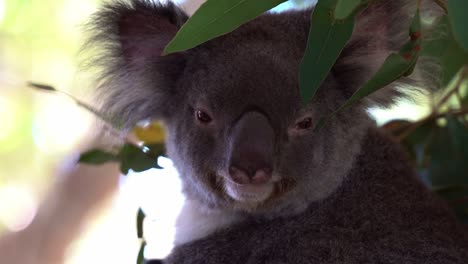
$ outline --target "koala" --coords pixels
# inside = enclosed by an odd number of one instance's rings
[[[98,50],[94,63],[103,69],[99,82],[99,94],[104,111],[130,128],[140,120],[149,119],[161,120],[167,130],[167,152],[180,174],[186,202],[177,222],[175,249],[162,263],[418,263],[466,263],[468,256],[468,232],[456,219],[445,203],[430,192],[418,179],[402,148],[379,128],[365,110],[373,106],[388,107],[419,84],[410,78],[404,78],[340,112],[319,131],[312,130],[320,118],[331,113],[346,101],[378,68],[389,54],[398,50],[408,37],[407,33],[416,0],[373,1],[365,11],[358,16],[355,31],[313,100],[306,105],[301,104],[298,73],[310,28],[310,10],[267,13],[231,32],[186,51],[163,56],[162,51],[187,19],[187,15],[173,3],[163,4],[142,0],[108,2],[93,18],[90,46]]]

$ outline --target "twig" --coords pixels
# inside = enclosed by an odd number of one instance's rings
[[[468,75],[468,67],[464,65],[460,72],[460,75],[458,79],[456,84],[454,85],[454,89],[453,89],[449,92],[437,103],[436,110],[443,106],[450,98],[454,93],[458,93],[462,83]]]
[[[446,4],[446,3],[441,0],[434,0],[434,2],[442,8],[447,15],[448,13],[448,8]]]
[[[142,146],[133,138],[129,135],[124,134],[113,122],[102,113],[96,109],[92,106],[78,99],[71,94],[61,90],[58,90],[54,87],[50,85],[36,83],[32,82],[28,82],[27,85],[31,87],[45,91],[54,92],[54,93],[63,95],[69,98],[73,101],[79,106],[85,109],[91,113],[102,121],[105,127],[111,135],[117,138],[122,140],[126,143],[134,146],[144,151],[144,146]]]
[[[460,116],[468,115],[468,108],[462,108],[458,110],[453,110],[442,113],[434,113],[425,118],[414,123],[410,126],[403,132],[399,135],[397,136],[397,140],[400,142],[409,135],[420,126],[430,120],[434,120],[440,118],[446,117],[447,115]]]

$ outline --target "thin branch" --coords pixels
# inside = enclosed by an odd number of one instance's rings
[[[138,140],[129,134],[125,134],[108,118],[102,113],[96,109],[92,106],[82,101],[75,97],[71,94],[61,90],[58,90],[54,87],[50,85],[36,83],[32,82],[28,82],[27,86],[42,90],[43,91],[54,92],[52,93],[60,94],[69,98],[76,103],[80,107],[85,109],[101,120],[103,122],[104,126],[111,135],[121,140],[127,144],[133,145],[138,148],[144,152],[148,152],[146,147],[138,143]]]
[[[447,5],[444,1],[440,0],[434,0],[434,2],[442,8],[447,15],[448,13],[448,9]]]
[[[415,130],[423,124],[431,120],[436,120],[436,119],[445,117],[449,115],[456,116],[463,116],[468,115],[468,108],[463,108],[456,110],[452,110],[442,113],[434,113],[425,118],[414,123],[410,126],[403,132],[399,135],[397,137],[397,141],[400,142],[405,138],[408,136]]]
[[[466,77],[468,77],[468,67],[466,66],[465,66],[461,69],[460,74],[460,75],[458,79],[456,84],[455,84],[453,89],[449,92],[437,103],[436,110],[443,106],[450,98],[454,93],[459,93],[459,90]]]

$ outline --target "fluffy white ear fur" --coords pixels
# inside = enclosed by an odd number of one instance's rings
[[[177,219],[176,224],[176,232],[174,244],[176,246],[201,239],[215,232],[238,222],[243,218],[238,215],[220,210],[214,210],[206,209],[206,207],[202,206],[196,200],[186,200],[180,214]]]

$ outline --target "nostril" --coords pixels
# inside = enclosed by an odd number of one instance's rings
[[[272,170],[269,168],[264,168],[257,170],[255,174],[251,179],[251,182],[254,184],[262,184],[267,183],[270,179],[272,175]]]
[[[243,170],[235,166],[230,166],[229,171],[230,176],[232,180],[236,183],[241,184],[246,184],[250,183],[250,178],[247,173]]]
[[[230,166],[229,171],[230,176],[232,180],[236,183],[241,184],[250,184],[248,183],[257,184],[263,184],[269,181],[272,176],[272,169],[268,167],[264,167],[260,169],[256,169],[249,166],[248,170],[245,170],[236,166]]]

